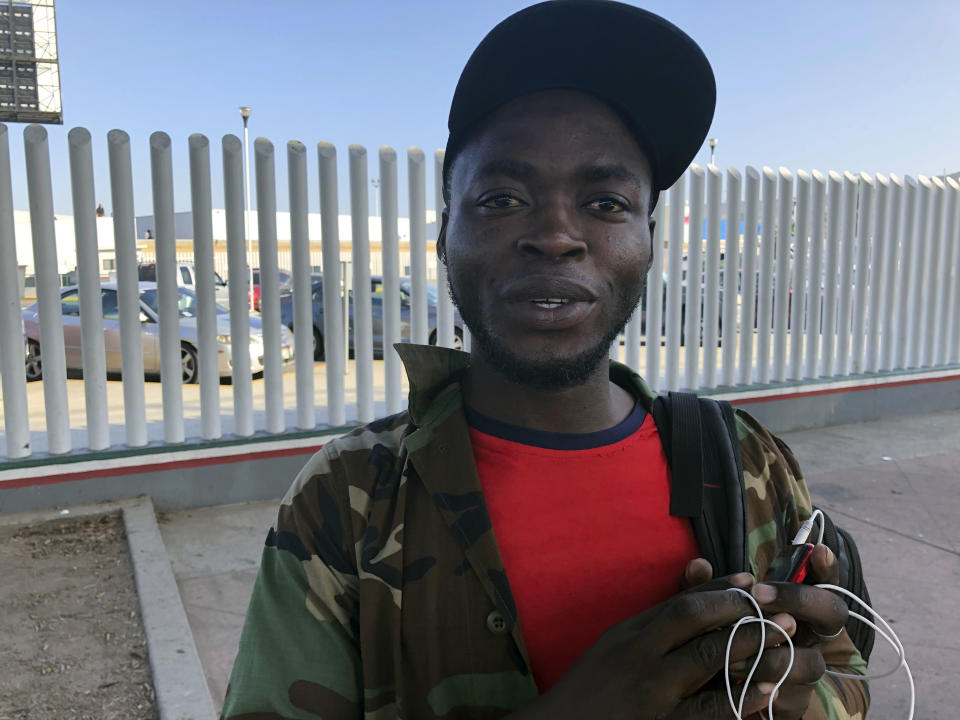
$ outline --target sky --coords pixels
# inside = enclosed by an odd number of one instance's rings
[[[331,141],[338,149],[341,212],[348,212],[346,150],[351,142],[366,146],[371,177],[378,175],[377,148],[387,143],[400,153],[400,216],[406,216],[406,148],[417,145],[429,153],[444,146],[450,99],[462,66],[484,34],[508,14],[532,3],[515,0],[422,0],[163,0],[59,0],[56,5],[64,126],[48,126],[56,213],[72,214],[66,137],[70,127],[83,126],[92,133],[97,197],[111,213],[106,134],[117,127],[131,135],[136,214],[151,214],[149,134],[160,129],[172,136],[176,211],[190,210],[187,138],[199,132],[210,138],[214,207],[223,207],[221,138],[230,132],[243,137],[239,105],[251,106],[250,137],[270,138],[276,148],[277,206],[287,210],[285,143],[295,139],[307,144],[311,211],[318,211],[316,141]],[[700,44],[714,67],[718,88],[717,111],[708,137],[717,137],[716,164],[742,169],[746,166],[932,175],[960,171],[960,91],[957,74],[960,3],[955,0],[866,0],[783,2],[652,0],[641,5],[680,26]],[[21,124],[9,124],[15,209],[28,209]],[[427,169],[428,207],[432,206],[432,160]],[[710,148],[703,147],[694,162],[708,163]]]

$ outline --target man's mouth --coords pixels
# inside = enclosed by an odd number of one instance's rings
[[[564,298],[545,298],[541,299],[536,299],[532,301],[536,306],[545,309],[553,309],[561,306],[571,301]]]

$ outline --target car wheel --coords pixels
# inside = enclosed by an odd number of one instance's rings
[[[25,364],[26,381],[34,381],[42,379],[42,373],[41,352],[39,343],[33,340],[28,340],[28,352]]]
[[[181,343],[181,350],[182,383],[186,384],[192,384],[198,382],[198,363],[196,350],[191,346],[185,343]]]
[[[452,347],[457,350],[463,350],[463,330],[459,327],[455,327],[454,330],[455,335]],[[435,328],[431,333],[428,340],[430,345],[438,345],[438,333]]]
[[[313,354],[315,361],[325,361],[325,356],[323,338],[319,330],[314,326],[313,333]]]

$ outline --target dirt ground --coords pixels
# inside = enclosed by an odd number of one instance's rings
[[[65,518],[25,527],[0,527],[0,720],[46,720],[157,719],[146,641],[140,618],[139,605],[122,519],[118,513],[87,517]]]

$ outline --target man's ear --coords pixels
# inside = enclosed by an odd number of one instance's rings
[[[438,261],[446,265],[446,235],[449,216],[448,208],[445,207],[442,211],[441,218],[441,225],[436,244],[436,248]]]

